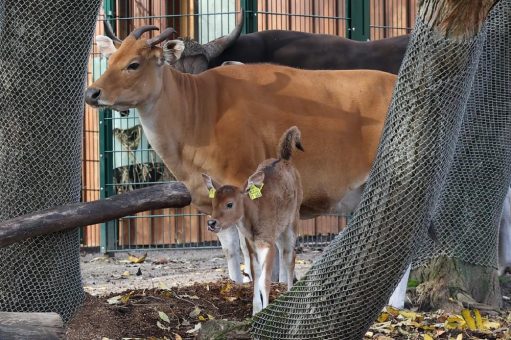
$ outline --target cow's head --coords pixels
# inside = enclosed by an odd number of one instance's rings
[[[141,37],[144,32],[159,29],[155,26],[143,26],[133,31],[120,45],[118,50],[110,38],[103,36],[96,37],[97,43],[102,54],[109,58],[107,70],[99,79],[88,87],[85,94],[85,99],[88,104],[95,107],[109,107],[121,111],[125,111],[131,108],[138,108],[155,100],[159,93],[162,86],[162,68],[164,61],[173,62],[178,60],[184,47],[183,43],[179,40],[167,41],[175,32],[173,28],[169,28],[156,37],[149,39]],[[157,45],[164,41],[174,49],[171,57],[170,49],[165,53]]]
[[[230,34],[211,41],[205,44],[201,44],[194,40],[187,38],[183,39],[184,47],[181,58],[169,64],[178,70],[185,73],[198,74],[208,69],[209,62],[220,55],[223,51],[233,45],[240,35],[243,27],[244,15],[243,9],[238,14],[236,26]],[[119,43],[121,40],[115,36],[109,22],[105,19],[104,24],[105,34],[112,40]],[[174,45],[170,43],[166,43],[162,45],[164,53],[168,53],[173,54]]]
[[[207,222],[209,231],[217,232],[230,227],[239,223],[244,216],[246,207],[243,200],[247,199],[249,190],[253,186],[261,187],[264,180],[264,172],[260,171],[257,171],[249,177],[244,189],[239,188],[231,185],[221,185],[206,174],[202,174],[204,182],[209,192],[209,196],[212,200],[212,210],[211,217]]]

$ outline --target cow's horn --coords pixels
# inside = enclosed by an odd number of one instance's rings
[[[177,33],[174,28],[166,28],[161,34],[146,41],[147,45],[151,47],[163,41],[168,40],[171,36],[173,34]]]
[[[103,20],[105,35],[111,39],[113,41],[118,43],[122,43],[122,40],[120,39],[114,34],[113,29],[109,21],[110,20]]]
[[[241,33],[243,25],[244,17],[244,13],[242,8],[238,15],[238,23],[234,30],[230,34],[226,36],[221,37],[210,42],[204,45],[204,48],[206,53],[206,57],[210,60],[220,55],[223,51],[229,47],[237,40]]]
[[[160,29],[156,26],[152,25],[145,25],[134,30],[131,34],[135,39],[139,39],[143,33],[153,30],[158,30]]]

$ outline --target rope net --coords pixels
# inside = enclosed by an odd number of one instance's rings
[[[0,221],[50,207],[76,202],[80,200],[81,148],[82,121],[84,108],[83,95],[88,56],[100,0],[35,1],[17,0],[7,0],[0,3]],[[34,238],[0,249],[0,310],[10,312],[58,312],[67,322],[83,299],[79,260],[79,230],[74,230]]]
[[[510,76],[511,0],[501,0],[492,10],[480,32],[472,38],[450,39],[439,33],[419,16],[401,69],[375,161],[360,206],[349,225],[330,245],[307,273],[288,293],[284,294],[255,317],[250,331],[255,339],[361,339],[386,302],[415,253],[415,266],[444,253],[481,265],[496,266],[497,223],[505,193],[511,177],[510,118],[511,109]],[[433,230],[437,240],[430,240],[428,230]]]

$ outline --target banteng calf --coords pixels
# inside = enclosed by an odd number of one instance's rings
[[[218,232],[236,225],[246,239],[251,261],[251,272],[254,276],[253,280],[254,284],[253,311],[254,315],[268,305],[272,269],[277,246],[279,253],[280,259],[279,282],[287,282],[288,289],[292,287],[294,277],[295,245],[300,206],[302,201],[303,194],[300,176],[297,170],[290,162],[292,151],[294,147],[303,151],[300,138],[300,130],[296,127],[292,127],[285,132],[281,138],[278,150],[278,159],[268,159],[259,164],[258,168],[248,179],[243,189],[232,185],[220,185],[207,175],[203,174],[204,181],[213,200],[213,206],[211,218],[208,222],[208,229],[214,232]]]

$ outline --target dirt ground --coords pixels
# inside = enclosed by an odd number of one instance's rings
[[[218,320],[243,321],[251,316],[252,300],[252,288],[251,284],[237,285],[228,280],[226,261],[220,249],[208,250],[176,250],[161,252],[148,252],[145,261],[139,264],[130,264],[127,253],[119,253],[112,257],[106,257],[95,254],[82,254],[82,271],[86,299],[82,307],[68,325],[67,340],[110,339],[193,339]],[[415,312],[386,309],[366,335],[366,339],[390,340],[401,339],[510,339],[509,325],[511,321],[509,310],[509,298],[511,291],[511,275],[501,279],[506,309],[500,313],[483,317],[485,330],[469,331],[462,317],[449,315],[440,312],[419,314]],[[297,255],[296,268],[298,279],[306,272],[320,252],[306,249]],[[286,290],[284,285],[273,283],[271,296],[272,300]],[[248,339],[237,335],[226,339]]]
[[[114,257],[102,256],[98,254],[82,254],[81,261],[82,277],[85,291],[94,296],[102,296],[125,291],[129,289],[138,289],[159,288],[162,284],[166,287],[173,287],[189,285],[204,282],[212,282],[228,278],[226,259],[220,249],[205,249],[203,250],[186,250],[152,251],[147,252],[147,259],[142,264],[133,264],[129,262],[127,253],[116,253]],[[297,254],[296,267],[296,272],[298,279],[306,272],[320,252],[306,249]],[[145,253],[133,253],[132,255],[140,256]]]

